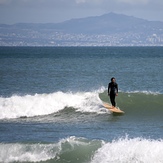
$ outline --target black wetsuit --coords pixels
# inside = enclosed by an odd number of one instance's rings
[[[108,95],[110,96],[110,100],[113,107],[114,106],[115,108],[116,104],[115,101],[115,97],[118,92],[118,84],[114,82],[110,82],[108,85]]]

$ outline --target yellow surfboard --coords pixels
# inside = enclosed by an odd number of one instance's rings
[[[116,107],[114,107],[111,105],[107,103],[102,103],[104,104],[102,105],[110,111],[114,113],[119,113],[123,114],[125,112]]]

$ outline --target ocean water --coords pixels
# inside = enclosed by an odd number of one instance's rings
[[[162,84],[163,78],[163,47],[0,47],[0,162],[5,163],[18,162],[65,163],[163,163],[163,88]],[[107,95],[107,87],[111,77],[115,77],[119,87],[119,94],[116,98],[117,106],[126,113],[122,115],[113,114],[103,107],[102,102],[109,102],[109,98]]]

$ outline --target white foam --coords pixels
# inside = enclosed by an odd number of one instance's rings
[[[92,150],[97,150],[103,143],[103,141],[94,140],[90,141],[84,138],[80,138],[73,136],[70,137],[63,139],[62,138],[59,142],[50,144],[27,144],[13,143],[5,144],[1,143],[0,146],[0,162],[6,163],[15,162],[34,162],[45,161],[54,159],[53,161],[62,159],[61,158],[63,153],[70,153],[68,154],[72,157],[76,157],[75,153],[77,149],[79,151],[80,157],[84,157],[83,153],[84,151],[82,150],[90,149],[90,155],[92,152]],[[63,158],[65,160],[66,158],[67,157]]]
[[[31,161],[29,162],[45,161],[49,159],[54,158],[56,154],[53,149],[57,147],[56,146],[55,144],[51,144],[47,145],[48,144],[20,144],[16,143],[18,144],[0,144],[0,162],[6,163],[11,162],[24,162]]]
[[[136,90],[138,91],[129,91],[125,93],[140,93],[148,95],[158,95],[162,93],[158,92],[148,91],[143,90],[145,91],[140,91]]]
[[[107,163],[120,163],[118,162],[125,163],[140,163],[138,162],[147,163],[159,163],[163,162],[163,141],[161,140],[151,140],[138,138],[130,139],[127,138],[123,139],[119,139],[118,141],[114,141],[110,143],[108,143],[103,146],[97,151],[92,160],[92,163],[100,163],[98,162]]]
[[[99,113],[104,111],[102,107],[102,102],[99,97],[99,93],[101,89],[100,90],[92,92],[79,92],[75,93],[67,92],[68,93],[61,92],[57,92],[50,94],[40,94],[30,95],[20,96],[14,95],[8,98],[5,98],[1,97],[0,100],[0,119],[4,119],[5,118],[9,119],[12,118],[25,117],[30,117],[42,115],[46,115],[50,114],[55,113],[64,109],[67,107],[72,107],[76,109],[76,111],[85,112],[95,112]]]
[[[146,163],[163,163],[163,140],[154,140],[139,138],[135,138],[131,139],[127,138],[111,141],[113,142],[108,143],[98,140],[94,140],[90,141],[90,140],[84,138],[79,138],[74,136],[63,139],[56,143],[46,144],[31,144],[11,143],[5,144],[0,142],[0,162],[6,163],[13,162],[34,162],[45,161],[54,159],[53,161],[61,159],[63,153],[74,155],[76,158],[75,154],[78,149],[81,158],[88,154],[83,152],[86,150],[89,152],[89,157],[92,158],[91,163],[100,163],[98,162],[107,163]],[[66,157],[62,158],[66,161]],[[71,159],[71,157],[68,158]]]

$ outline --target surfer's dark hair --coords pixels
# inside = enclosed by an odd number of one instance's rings
[[[111,81],[116,78],[112,77],[111,80]]]

